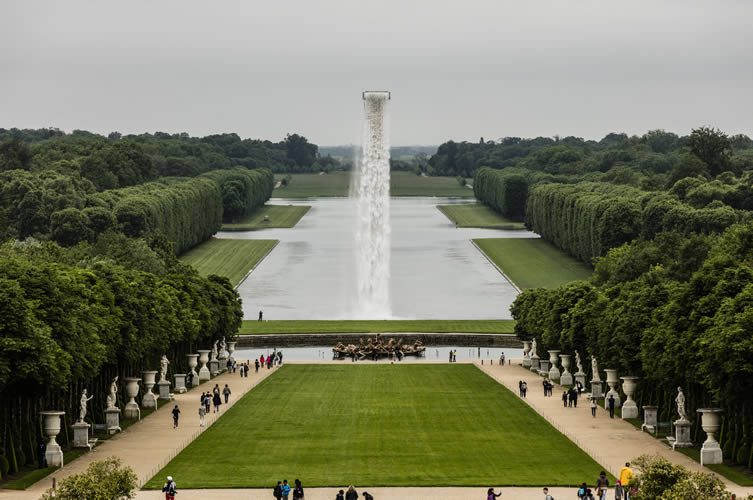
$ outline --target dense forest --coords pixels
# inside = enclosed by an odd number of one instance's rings
[[[685,138],[657,130],[635,138],[611,134],[598,143],[573,139],[553,140],[506,140],[496,144],[442,146],[431,162],[443,168],[467,164],[468,172],[475,169],[474,190],[477,198],[508,217],[521,219],[543,238],[578,259],[595,266],[590,281],[575,282],[553,290],[535,289],[522,292],[511,307],[519,338],[537,338],[542,350],[555,349],[597,358],[602,368],[617,368],[620,375],[640,375],[637,405],[658,404],[662,421],[673,420],[677,386],[685,388],[691,416],[699,407],[718,406],[726,410],[720,437],[726,459],[753,468],[753,288],[753,145],[747,136],[729,137],[720,131],[701,127]],[[695,440],[703,439],[699,419],[695,419]]]

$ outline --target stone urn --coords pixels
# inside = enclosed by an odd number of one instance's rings
[[[639,410],[636,403],[632,398],[636,388],[639,377],[631,376],[624,376],[619,378],[622,380],[622,389],[625,394],[626,398],[622,406],[622,410],[621,415],[623,419],[634,418],[639,418]]]
[[[561,374],[559,368],[558,369],[559,353],[562,351],[556,350],[548,350],[550,367],[548,374],[550,380],[555,383],[559,383]]]
[[[238,341],[232,341],[227,343],[228,359],[232,363],[236,362],[235,361],[233,355],[234,352],[236,348],[237,342]]]
[[[529,356],[530,350],[531,348],[530,341],[523,341],[523,352],[522,367],[526,368],[530,368],[531,364],[531,360]]]
[[[135,399],[138,395],[140,378],[131,377],[125,379],[126,385],[126,394],[129,399],[125,406],[124,413],[124,417],[132,419],[136,418],[140,419],[140,408]]]
[[[617,375],[617,369],[605,369],[607,377],[606,381],[610,389],[605,396],[605,400],[608,400],[610,396],[613,396],[615,401],[615,408],[619,408],[621,404],[621,399],[618,392],[616,388],[619,383],[619,379]]]
[[[573,378],[572,374],[568,370],[570,366],[571,360],[571,355],[564,354],[560,354],[560,358],[563,369],[560,378],[560,384],[564,386],[573,386]]]
[[[707,437],[702,446],[700,454],[700,459],[701,465],[720,464],[723,462],[723,454],[720,445],[714,436],[720,430],[720,415],[723,410],[719,408],[701,408],[696,411],[701,414],[701,427],[707,435]]]
[[[45,451],[45,456],[48,466],[53,467],[63,467],[63,453],[61,448],[56,439],[61,429],[61,417],[66,413],[62,411],[43,411],[39,413],[43,418],[43,431],[48,440]]]
[[[198,373],[199,381],[202,382],[210,380],[211,376],[210,372],[206,364],[209,362],[209,355],[212,350],[198,350],[199,356],[199,362],[202,363]]]
[[[143,374],[144,394],[142,398],[142,407],[147,408],[157,408],[157,400],[155,395],[152,391],[153,386],[154,388],[157,371],[143,371],[142,374]]]
[[[195,387],[199,385],[199,376],[195,369],[198,365],[198,360],[199,354],[187,354],[188,364],[190,370],[188,374],[187,373],[187,378],[191,380],[191,387]]]

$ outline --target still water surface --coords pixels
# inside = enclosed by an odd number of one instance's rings
[[[516,348],[452,346],[432,347],[428,346],[424,357],[405,356],[404,362],[416,361],[448,362],[450,349],[456,351],[456,358],[457,362],[466,361],[472,361],[481,359],[498,363],[500,354],[504,353],[507,360],[521,358],[524,350]],[[314,346],[310,347],[288,347],[279,349],[283,354],[283,361],[331,361],[333,357],[332,346]],[[257,359],[262,355],[267,356],[273,352],[273,348],[242,348],[236,350],[232,356],[239,362]],[[387,357],[375,362],[389,363]],[[372,360],[363,360],[362,363],[376,363]],[[350,358],[339,360],[345,362],[351,362]]]
[[[475,238],[531,238],[539,236],[531,232],[465,228],[456,228],[435,206],[440,204],[469,203],[465,200],[442,198],[391,198],[391,279],[390,286],[392,317],[384,319],[510,319],[509,307],[517,294],[516,290],[470,241]],[[354,243],[355,203],[347,198],[319,199],[305,200],[271,199],[272,204],[312,205],[311,209],[294,228],[218,233],[218,238],[253,239],[276,239],[281,241],[239,287],[245,319],[256,319],[259,310],[264,310],[264,319],[275,320],[320,319],[377,319],[359,317],[353,313],[354,307],[353,249]]]

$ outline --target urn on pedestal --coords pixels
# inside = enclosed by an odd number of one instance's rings
[[[630,376],[619,377],[622,381],[622,389],[626,396],[626,399],[623,404],[622,407],[621,415],[623,419],[634,418],[638,418],[639,412],[636,402],[632,398],[633,395],[637,386],[637,381],[640,377]]]
[[[48,439],[45,450],[45,459],[49,467],[62,467],[64,464],[62,449],[55,439],[61,430],[61,417],[66,413],[62,411],[43,411],[39,413],[43,418],[43,430],[44,434]]]
[[[720,445],[714,435],[719,431],[720,425],[720,415],[723,410],[719,408],[701,408],[696,411],[701,414],[701,426],[706,433],[707,437],[702,446],[700,453],[700,459],[701,465],[720,464],[723,462],[723,454]]]
[[[560,384],[564,386],[573,386],[573,376],[568,370],[570,366],[571,359],[571,355],[564,354],[560,354],[561,363],[563,368],[562,373],[560,377]]]
[[[126,394],[129,399],[125,406],[124,413],[124,417],[131,419],[136,418],[140,419],[140,408],[135,399],[138,395],[140,378],[131,377],[125,379],[126,385]]]
[[[211,375],[207,364],[209,360],[209,356],[210,350],[198,350],[199,356],[199,361],[201,364],[198,374],[199,381],[202,382],[207,381],[211,379]]]
[[[607,375],[607,379],[606,381],[610,389],[605,396],[606,400],[611,396],[613,396],[615,401],[615,408],[619,408],[621,405],[621,399],[617,390],[617,385],[619,384],[619,380],[616,369],[604,369]]]
[[[548,350],[549,358],[550,368],[548,372],[549,379],[554,382],[558,383],[560,379],[560,371],[557,365],[559,360],[559,353],[562,351],[556,350]]]
[[[157,371],[143,371],[144,394],[142,398],[142,402],[141,406],[145,408],[157,408],[157,399],[155,395],[152,391],[152,389],[155,384],[155,380]]]
[[[195,387],[199,385],[199,376],[195,369],[198,365],[198,360],[199,354],[187,354],[188,364],[190,372],[187,374],[187,378],[190,382],[191,387]]]

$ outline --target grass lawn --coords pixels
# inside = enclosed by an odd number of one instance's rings
[[[146,488],[160,488],[166,474],[171,474],[182,488],[272,487],[276,480],[300,478],[305,486],[317,487],[353,484],[364,486],[402,486],[577,485],[585,478],[596,477],[602,467],[560,433],[519,398],[472,365],[373,365],[345,363],[338,365],[287,365],[258,385],[147,483]]]
[[[309,333],[397,333],[401,332],[420,333],[513,333],[515,320],[331,320],[310,320],[264,321],[244,320],[239,333],[243,335],[256,334]]]
[[[237,240],[212,238],[180,256],[181,261],[194,267],[203,276],[213,274],[227,277],[234,285],[238,285],[243,278],[271,251],[278,242],[277,240]]]
[[[438,205],[437,208],[449,219],[459,227],[493,228],[496,229],[524,229],[524,224],[521,222],[515,222],[506,218],[487,206],[482,204],[465,204],[461,205]]]
[[[333,172],[328,174],[292,174],[292,180],[288,186],[276,188],[273,192],[273,197],[286,198],[331,197],[345,197],[349,195],[350,177],[350,172]],[[466,187],[461,187],[454,177],[420,177],[410,172],[391,172],[390,196],[433,196],[456,197],[473,197],[473,190]]]
[[[255,210],[252,214],[231,223],[224,223],[220,229],[224,231],[247,231],[268,228],[290,228],[295,226],[311,207],[310,206],[276,205],[265,205]],[[266,222],[265,217],[269,217]]]
[[[501,239],[477,239],[473,240],[489,259],[495,263],[515,285],[522,289],[536,288],[540,287],[549,288],[554,288],[571,281],[588,279],[592,272],[590,267],[569,256],[546,241],[538,238],[524,239],[519,238]]]

